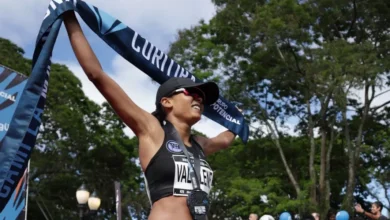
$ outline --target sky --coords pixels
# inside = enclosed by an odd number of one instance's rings
[[[118,19],[147,39],[166,53],[169,45],[175,41],[177,31],[197,24],[201,19],[208,20],[215,14],[215,8],[210,0],[167,0],[163,1],[153,0],[89,0],[88,2]],[[139,106],[149,112],[154,110],[154,101],[158,85],[142,72],[118,55],[87,27],[83,21],[79,18],[82,27],[92,47],[106,72],[114,79]],[[32,57],[36,37],[49,2],[48,0],[25,0],[21,1],[7,0],[0,0],[1,4],[0,11],[0,37],[10,39],[24,49],[28,58]],[[52,61],[67,65],[70,70],[81,80],[85,94],[95,102],[102,103],[105,99],[88,79],[82,70],[72,51],[64,26],[61,30],[54,49]],[[195,129],[201,131],[209,136],[215,136],[227,129],[203,116],[201,121],[194,126]],[[129,129],[125,129],[126,134],[133,137],[133,132]],[[20,14],[20,8],[29,8]]]
[[[202,19],[207,21],[215,15],[216,11],[210,0],[91,0],[87,1],[100,9],[117,18],[165,52],[167,52],[169,44],[175,42],[176,34],[179,29],[188,28],[196,24]],[[145,74],[119,56],[98,37],[79,19],[87,38],[106,72],[113,78],[140,107],[151,113],[154,109],[155,96],[158,86]],[[50,0],[0,0],[0,37],[10,39],[25,50],[27,58],[31,59],[37,34]],[[81,80],[85,94],[92,100],[100,104],[105,100],[85,75],[77,61],[70,46],[64,26],[62,27],[54,49],[52,61],[67,65],[70,70]],[[227,129],[204,117],[194,128],[212,137]],[[389,99],[386,95],[375,100],[373,104],[377,105]],[[291,128],[296,124],[296,119],[291,119],[286,123]],[[362,97],[363,91],[357,90],[355,92],[357,97]],[[130,129],[125,129],[126,134],[134,136]],[[313,105],[313,111],[317,108]]]

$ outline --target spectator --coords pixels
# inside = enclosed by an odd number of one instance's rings
[[[363,217],[359,216],[354,216],[350,219],[355,220],[365,220]]]
[[[254,213],[251,213],[249,216],[249,220],[258,220],[258,215]]]
[[[275,218],[273,216],[269,215],[264,215],[259,219],[262,220],[275,220]]]
[[[315,217],[311,214],[307,214],[303,215],[303,216],[301,220],[315,220]]]
[[[312,216],[313,216],[315,220],[320,220],[320,216],[319,213],[314,212],[313,214],[312,212]]]
[[[330,209],[327,214],[326,219],[327,220],[335,220],[336,218],[336,216],[337,212],[335,210],[331,209]]]
[[[387,220],[387,218],[386,217],[382,215],[383,204],[381,202],[377,201],[377,202],[372,203],[371,208],[371,212],[367,212],[362,208],[360,204],[357,204],[355,207],[356,212],[360,213],[364,215],[373,220]]]

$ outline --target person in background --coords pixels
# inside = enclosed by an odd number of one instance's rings
[[[376,220],[387,220],[387,218],[386,217],[382,215],[383,204],[381,202],[377,201],[373,203],[372,202],[371,208],[371,212],[367,212],[362,208],[360,204],[357,204],[355,207],[356,212],[360,213],[366,216],[371,219]]]
[[[355,220],[367,220],[361,216],[354,216],[350,219]]]
[[[336,218],[336,216],[337,212],[335,210],[331,209],[330,209],[327,214],[326,219],[327,220],[335,220]]]
[[[251,213],[249,216],[249,220],[258,220],[258,215],[254,213]]]
[[[302,218],[302,219],[299,220],[315,220],[315,217],[311,214],[304,214]]]
[[[266,214],[262,216],[261,216],[260,220],[275,220],[275,218],[273,216]]]
[[[312,212],[312,216],[313,216],[315,220],[320,220],[320,216],[319,213],[314,212],[313,214]]]

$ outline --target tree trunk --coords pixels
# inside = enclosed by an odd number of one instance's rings
[[[374,97],[374,87],[372,96],[369,100],[368,94],[370,87],[369,82],[367,79],[366,81],[364,99],[364,108],[361,117],[361,121],[358,130],[357,137],[356,137],[354,146],[353,148],[350,141],[349,130],[347,130],[348,124],[346,116],[346,112],[343,112],[343,117],[345,121],[346,125],[346,134],[348,131],[348,139],[347,139],[349,143],[348,150],[349,163],[348,170],[348,178],[347,193],[344,202],[344,206],[347,211],[353,211],[352,208],[354,198],[353,195],[355,187],[356,169],[359,163],[360,145],[361,147],[364,124],[368,114],[370,105]]]
[[[330,207],[330,198],[331,194],[330,181],[330,167],[331,163],[330,163],[333,146],[335,138],[334,135],[334,131],[333,127],[335,120],[334,118],[333,120],[330,126],[329,125],[330,134],[330,138],[328,150],[326,156],[326,161],[325,180],[325,194],[323,195],[324,205],[325,205],[321,210],[321,214],[320,212],[321,218],[323,220],[325,220],[326,214]]]
[[[331,100],[332,95],[333,91],[330,91],[328,95],[325,98],[323,102],[321,102],[320,121],[321,144],[320,155],[320,171],[319,188],[320,188],[319,192],[320,192],[319,196],[320,210],[325,210],[326,207],[329,206],[326,202],[326,198],[329,197],[329,193],[326,192],[326,167],[328,163],[327,156],[327,142],[328,136],[327,132],[328,128],[327,112],[330,100]]]
[[[310,194],[310,200],[313,205],[317,206],[317,195],[316,188],[317,184],[315,167],[314,164],[316,149],[314,135],[314,124],[312,118],[310,105],[310,101],[308,99],[307,101],[308,121],[309,133],[310,143],[310,147],[309,166],[309,170],[311,183]]]
[[[326,143],[327,137],[327,133],[325,129],[323,128],[321,128],[321,151],[320,156],[321,160],[320,165],[320,178],[319,182],[320,194],[320,210],[322,210],[325,208],[326,204],[323,203],[325,203],[325,199],[328,195],[326,193],[326,181],[325,183],[326,175],[327,155]]]
[[[284,152],[281,145],[278,137],[278,133],[272,126],[268,120],[265,120],[266,123],[272,134],[274,142],[278,150],[283,163],[289,178],[296,192],[298,198],[300,195],[301,191],[300,187],[293,174],[287,162],[285,157]]]
[[[344,131],[345,137],[348,153],[348,161],[349,159],[348,166],[348,177],[347,190],[345,198],[343,204],[343,208],[348,212],[352,212],[351,207],[353,199],[354,185],[355,170],[354,168],[355,160],[355,156],[354,149],[351,144],[349,128],[347,116],[347,108],[346,105],[342,112],[344,124]]]
[[[359,126],[358,132],[356,140],[356,146],[355,155],[356,161],[355,168],[358,167],[359,163],[360,151],[361,145],[363,138],[363,133],[364,125],[368,115],[371,103],[375,96],[375,88],[373,85],[372,90],[372,94],[370,99],[368,96],[368,92],[370,88],[370,86],[367,81],[365,88],[365,95],[364,108],[362,113],[361,122]]]

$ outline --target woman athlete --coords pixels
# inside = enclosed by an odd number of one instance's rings
[[[189,164],[179,142],[184,144],[188,154],[198,158],[200,169],[196,172],[199,177],[200,193],[204,192],[209,193],[213,174],[211,169],[205,160],[205,156],[229,147],[236,135],[231,132],[226,131],[213,138],[208,138],[191,135],[191,127],[201,119],[204,104],[209,105],[218,100],[219,92],[218,86],[212,82],[197,84],[186,78],[171,78],[159,87],[156,97],[156,111],[152,114],[143,110],[130,99],[117,83],[105,73],[86,39],[73,11],[64,13],[64,21],[73,50],[84,72],[110,104],[122,120],[132,130],[139,140],[139,157],[142,169],[147,183],[148,195],[152,204],[151,212],[149,216],[150,220],[187,220],[194,218],[190,210],[189,198],[193,188],[194,179],[191,178]],[[196,211],[203,212],[202,208],[195,206]],[[197,193],[191,201],[199,198]],[[177,133],[176,140],[173,133]]]

